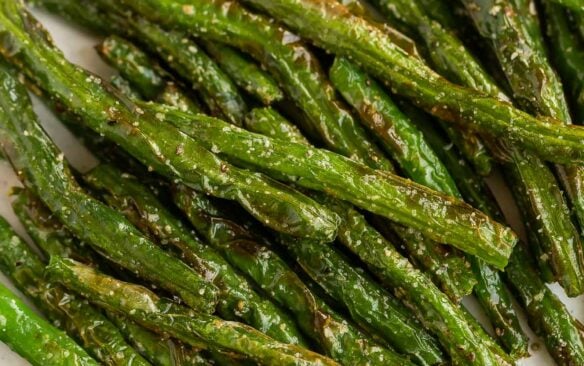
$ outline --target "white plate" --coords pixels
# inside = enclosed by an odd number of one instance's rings
[[[35,10],[34,13],[47,28],[52,35],[57,45],[61,48],[68,59],[98,74],[107,78],[112,74],[111,69],[101,61],[93,48],[99,42],[98,38],[60,19],[44,12]],[[74,166],[83,171],[89,168],[95,164],[95,159],[73,139],[70,133],[66,131],[48,110],[38,100],[34,100],[35,108],[43,125]],[[17,229],[18,233],[23,234],[23,230],[14,215],[10,206],[9,190],[11,186],[19,185],[11,168],[6,162],[0,161],[0,214],[6,218]],[[528,330],[532,343],[530,349],[532,356],[519,362],[523,366],[554,365],[540,339],[534,337],[523,320],[524,328]],[[490,180],[498,199],[503,205],[516,229],[520,234],[523,230],[517,220],[517,215],[512,212],[517,209],[512,202],[509,192],[502,186],[500,178],[496,177]],[[572,314],[580,320],[584,320],[584,305],[582,296],[574,299],[568,299],[558,285],[551,285],[552,290],[562,299]],[[0,366],[20,366],[29,365],[26,361],[14,353],[4,344],[0,343]],[[467,298],[464,302],[479,319],[483,319],[473,298]],[[0,272],[0,282],[14,288]]]

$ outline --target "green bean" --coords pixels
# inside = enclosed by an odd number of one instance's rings
[[[364,0],[337,0],[342,4],[348,8],[355,15],[363,18],[381,28],[390,37],[393,42],[413,57],[420,57],[416,43],[412,39],[401,32],[385,23],[383,15],[378,12],[373,6]]]
[[[403,166],[407,176],[420,183],[438,190],[448,192],[452,195],[459,197],[460,193],[445,167],[421,133],[409,118],[405,116],[377,84],[345,59],[337,58],[331,69],[331,80],[351,104],[358,109],[362,118],[387,141],[386,150]],[[479,282],[475,292],[492,320],[506,347],[518,355],[526,353],[527,343],[522,332],[508,293],[498,273],[479,261],[471,258],[474,272]],[[405,239],[405,245],[411,257],[423,262],[422,268],[429,269],[434,265],[430,262],[436,257],[431,254],[439,249],[437,245],[409,230],[391,225],[396,233]],[[341,230],[340,239],[366,263],[374,267],[375,259],[383,255],[382,251],[373,249],[379,247],[372,243],[364,252],[352,245],[359,240],[343,240],[349,232],[360,232],[359,228],[349,226],[355,224],[356,218],[344,220],[344,230]],[[455,300],[462,296],[450,289],[466,289],[463,278],[475,279],[468,275],[468,268],[463,266],[463,273],[451,279],[452,286],[446,286],[446,293]],[[445,269],[439,268],[429,273],[440,273],[439,280],[443,280],[458,266],[450,266]],[[449,253],[440,255],[438,265],[453,264],[456,257]],[[345,207],[334,202],[329,202],[328,206],[337,207],[340,215],[347,211]],[[384,276],[383,269],[375,268],[371,272]],[[472,172],[464,171],[464,177],[475,177]],[[477,192],[473,197],[480,196],[482,192]],[[418,257],[415,253],[422,253]]]
[[[489,0],[463,0],[465,5],[481,35],[490,41],[510,84],[515,102],[524,109],[536,115],[552,117],[567,124],[572,123],[561,82],[548,61],[537,17],[531,13],[528,2],[495,1]],[[584,268],[584,258],[579,237],[570,223],[566,220],[564,234],[550,243],[540,240],[542,255],[548,256],[553,270],[570,296],[575,296],[583,292],[584,288],[578,282],[579,274]],[[584,207],[584,169],[576,166],[557,167],[560,179],[566,189],[578,220],[584,224]],[[512,176],[529,175],[525,170],[523,173],[512,173]],[[535,176],[542,173],[543,169],[538,169],[538,173],[533,175],[533,179],[539,179]],[[561,199],[561,193],[558,189],[555,196]],[[553,189],[551,184],[546,189]],[[535,204],[533,199],[529,204]]]
[[[530,232],[532,243],[542,245],[547,248],[556,247],[551,253],[566,253],[564,249],[558,248],[573,248],[570,252],[557,260],[564,265],[557,267],[557,271],[561,275],[573,271],[574,276],[568,275],[561,278],[565,287],[570,288],[569,292],[576,295],[582,291],[580,282],[577,278],[579,262],[572,260],[581,256],[578,252],[579,240],[575,228],[571,225],[566,203],[561,195],[556,194],[559,190],[552,188],[557,184],[556,180],[544,163],[526,154],[505,146],[506,154],[511,158],[511,162],[505,165],[507,170],[515,172],[512,176],[517,178],[516,184],[525,188],[522,192],[516,193],[516,200],[523,201],[522,205],[528,211],[529,225],[539,228]],[[498,87],[491,81],[489,76],[478,63],[466,62],[459,64],[446,62],[445,65],[450,71],[459,75],[457,80],[465,85],[490,94],[504,96]],[[415,26],[421,21],[429,27],[433,26],[414,2],[406,3],[398,0],[394,2],[384,1],[384,8],[409,26],[413,32],[418,32],[420,28]],[[575,183],[566,186],[572,194],[573,201],[577,207],[581,206],[579,196],[580,190],[578,186],[580,171],[576,169],[566,169],[561,172],[568,177],[567,181]],[[456,37],[438,29],[446,40]],[[461,45],[453,54],[465,53]],[[434,34],[423,34],[422,37],[435,37]],[[468,77],[476,74],[480,77],[474,78]],[[440,47],[432,47],[433,50],[440,50]],[[530,28],[538,28],[530,24]],[[407,11],[411,8],[416,11]],[[391,4],[397,5],[392,8]],[[427,11],[428,16],[432,15]],[[474,65],[474,68],[467,65]],[[479,76],[484,73],[484,77]]]
[[[269,105],[281,100],[284,98],[283,93],[274,80],[256,64],[238,51],[228,46],[212,42],[203,41],[203,45],[205,49],[238,86],[257,99],[265,105]]]
[[[134,322],[124,317],[114,314],[108,314],[108,316],[116,325],[132,345],[146,358],[154,365],[159,366],[173,366],[177,365],[192,366],[210,366],[214,364],[194,348],[185,345],[167,336],[156,334],[146,329]]]
[[[550,40],[549,45],[552,51],[550,55],[554,62],[571,99],[575,120],[579,123],[584,122],[584,73],[581,66],[584,65],[584,44],[575,37],[570,26],[570,20],[565,10],[560,6],[553,4],[553,1],[545,1],[543,9],[546,20],[546,29]]]
[[[121,80],[117,82],[117,87],[132,99],[138,99],[157,100],[166,104],[174,106],[186,112],[196,113],[201,112],[201,108],[194,99],[190,98],[181,88],[176,85],[171,76],[138,47],[125,39],[117,36],[109,36],[96,47],[98,52],[106,62],[119,71],[121,78],[125,79],[130,85],[122,85]],[[135,92],[129,92],[127,88],[134,88]]]
[[[397,161],[405,175],[414,181],[436,190],[455,197],[458,193],[455,184],[447,170],[426,142],[423,136],[406,115],[402,113],[398,107],[375,81],[345,58],[336,58],[330,70],[330,79],[343,96],[357,111],[361,120],[371,132],[379,138],[385,151]]]
[[[487,262],[499,268],[504,268],[506,253],[511,251],[516,239],[513,233],[460,201],[440,194],[420,185],[385,172],[375,171],[348,159],[327,151],[256,135],[227,124],[219,120],[202,115],[192,116],[163,106],[145,105],[142,108],[151,108],[164,116],[165,120],[208,146],[223,154],[261,169],[268,172],[275,172],[280,178],[285,177],[299,185],[311,189],[324,191],[337,198],[351,202],[357,206],[405,225],[412,226],[434,240],[456,246],[462,250],[478,256]],[[435,212],[439,206],[442,213]]]
[[[497,205],[491,192],[487,186],[484,180],[476,175],[472,168],[451,142],[437,130],[434,121],[426,114],[408,103],[403,102],[398,105],[423,134],[425,139],[432,149],[444,164],[454,180],[457,188],[465,201],[481,211],[487,213],[499,222],[503,222],[504,219]]]
[[[56,329],[27,306],[4,286],[0,284],[0,341],[7,343],[10,347],[34,365],[43,366],[53,365],[57,366],[66,365],[99,365],[96,361],[88,355],[86,351],[60,330]],[[41,261],[15,233],[4,218],[0,217],[0,245],[2,249],[0,260],[0,269],[14,281],[15,285],[23,290],[42,293],[41,285],[44,281],[38,275],[42,275],[44,266]],[[55,295],[58,295],[59,288],[55,288]],[[46,294],[51,294],[51,289]]]
[[[570,313],[565,306],[551,291],[539,277],[525,248],[520,244],[516,248],[506,269],[506,273],[509,280],[518,294],[522,304],[527,312],[529,324],[536,333],[543,338],[548,349],[556,362],[561,366],[578,365],[584,363],[584,339],[582,335],[582,325]]]
[[[91,268],[71,260],[51,256],[51,261],[46,271],[49,278],[56,281],[88,298],[92,302],[113,311],[120,313],[157,332],[167,332],[185,343],[198,346],[214,347],[243,354],[251,359],[266,365],[338,365],[337,363],[323,356],[294,345],[280,343],[252,328],[236,322],[226,321],[214,316],[194,312],[169,300],[159,297],[142,286],[120,281],[102,274]]]
[[[62,332],[55,328],[37,314],[7,289],[4,285],[0,284],[0,321],[0,341],[4,342],[13,350],[29,361],[34,366],[77,366],[100,365],[91,358],[86,352],[71,339]]]
[[[132,26],[130,32],[146,46],[150,46],[152,53],[156,54],[176,73],[182,78],[192,84],[193,89],[197,91],[212,114],[225,119],[237,125],[241,125],[247,111],[247,107],[235,84],[223,70],[192,40],[187,36],[178,32],[167,32],[157,25],[138,18],[130,18],[126,21]]]
[[[308,141],[297,127],[288,121],[275,110],[269,107],[263,108],[256,108],[251,111],[246,118],[245,123],[245,128],[249,131],[275,138],[302,144],[309,145]]]
[[[146,99],[153,99],[161,93],[166,84],[165,76],[165,72],[156,64],[143,52],[136,46],[130,42],[118,36],[109,36],[100,43],[96,48],[97,52],[106,62],[119,71],[120,75],[131,83],[133,88]]]

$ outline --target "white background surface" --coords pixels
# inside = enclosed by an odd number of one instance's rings
[[[65,22],[61,19],[40,11],[33,12],[48,29],[57,44],[63,51],[68,59],[106,78],[110,76],[112,72],[99,58],[93,48],[98,42],[99,38]],[[83,171],[91,167],[96,163],[95,159],[74,140],[69,132],[64,129],[60,124],[43,105],[34,100],[35,104],[35,109],[44,127],[74,166]],[[5,161],[0,161],[0,215],[4,216],[15,227],[19,233],[23,234],[22,228],[15,217],[10,206],[9,192],[11,187],[19,184],[10,166]],[[528,330],[532,343],[530,347],[531,357],[520,361],[518,365],[527,366],[538,366],[554,364],[540,340],[534,337],[523,320],[524,329]],[[523,230],[514,213],[515,208],[507,190],[502,185],[497,177],[490,180],[498,199],[503,205],[507,212],[515,229],[521,234]],[[556,285],[552,285],[552,290],[559,295],[573,315],[580,320],[584,320],[584,297],[569,299],[565,297],[562,290]],[[0,366],[23,366],[29,364],[7,348],[4,344],[0,343]],[[465,300],[465,304],[475,313],[477,309],[476,303],[470,298]],[[0,272],[0,282],[6,284],[13,290],[15,289]]]

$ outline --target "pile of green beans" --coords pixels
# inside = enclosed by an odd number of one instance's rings
[[[34,365],[320,365],[444,365],[509,366],[529,355],[529,342],[516,305],[521,306],[533,331],[541,338],[557,364],[568,366],[584,364],[584,338],[581,325],[546,284],[557,281],[570,298],[584,294],[584,126],[584,7],[575,0],[459,0],[456,5],[444,0],[29,0],[0,0],[0,156],[13,167],[23,186],[12,190],[12,207],[31,241],[24,239],[0,216],[0,270],[44,317],[40,316],[8,289],[0,285],[0,340]],[[109,82],[68,61],[29,8],[36,5],[103,36],[94,51],[116,72]],[[100,161],[89,171],[77,172],[40,124],[27,91],[36,94]],[[510,227],[485,178],[495,173],[508,185],[528,233],[523,241]],[[490,335],[467,310],[461,299],[474,295],[494,332]]]

